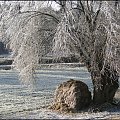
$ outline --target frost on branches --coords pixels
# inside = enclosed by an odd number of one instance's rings
[[[94,90],[93,94],[93,101],[98,104],[100,104],[106,102],[112,102],[114,97],[115,93],[119,86],[118,80],[120,72],[119,70],[120,66],[119,62],[120,54],[120,49],[119,24],[120,19],[119,18],[120,14],[119,3],[116,3],[116,1],[78,1],[75,3],[66,1],[62,7],[63,11],[62,12],[61,22],[58,24],[57,31],[54,38],[55,44],[52,50],[56,52],[54,53],[59,53],[59,50],[64,50],[63,54],[68,54],[69,56],[71,52],[79,56],[86,65],[86,66],[91,74],[91,78],[93,83]],[[75,6],[76,3],[76,8]]]
[[[23,1],[19,2],[15,1],[7,2],[1,2],[0,10],[1,18],[0,24],[1,36],[1,40],[5,42],[10,49],[12,49],[14,58],[14,63],[16,67],[20,72],[21,77],[22,81],[33,81],[34,73],[36,66],[41,63],[42,57],[47,55],[49,52],[53,53],[53,57],[59,57],[57,58],[69,56],[73,54],[79,56],[82,62],[84,62],[88,70],[91,74],[91,77],[93,81],[94,89],[100,94],[105,93],[100,89],[106,89],[106,86],[109,82],[109,80],[113,82],[118,80],[118,75],[120,72],[120,34],[119,36],[120,30],[120,17],[119,19],[120,13],[119,2],[113,1],[57,1],[53,1],[61,8],[57,11],[53,10],[50,6],[52,2],[38,1]],[[108,72],[109,74],[107,78]]]
[[[48,16],[48,14],[51,14],[56,15],[56,12],[50,7],[42,7],[43,2],[39,1],[34,2],[32,1],[16,2],[10,1],[12,2],[2,2],[1,5],[1,31],[3,31],[3,33],[1,37],[1,40],[6,43],[8,47],[12,50],[12,55],[14,58],[14,63],[13,63],[20,73],[20,77],[21,81],[28,84],[34,81],[33,79],[35,78],[34,74],[36,67],[40,62],[41,64],[41,58],[47,54],[50,51],[51,47],[51,42],[54,35],[57,22],[54,20],[52,20],[56,18],[51,17],[52,15]],[[49,44],[49,48],[47,47]],[[2,26],[4,25],[5,27]]]

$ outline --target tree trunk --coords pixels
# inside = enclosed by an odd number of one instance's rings
[[[106,66],[104,70],[104,73],[99,75],[100,72],[96,70],[95,70],[91,72],[91,76],[94,88],[93,93],[93,102],[96,104],[101,104],[107,102],[112,103],[113,101],[114,96],[119,86],[119,85],[118,81],[119,77],[116,71],[114,70],[110,70],[112,69],[108,66]]]

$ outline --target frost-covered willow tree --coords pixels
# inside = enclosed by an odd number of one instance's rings
[[[41,63],[41,58],[51,51],[53,52],[53,55],[59,58],[64,56],[68,56],[72,54],[77,55],[86,66],[91,74],[91,78],[93,82],[94,91],[93,92],[93,99],[94,103],[112,102],[114,97],[115,93],[119,86],[118,82],[120,70],[120,38],[119,34],[120,30],[119,23],[120,10],[118,1],[79,1],[81,0],[70,2],[72,1],[67,1],[55,0],[56,4],[59,4],[60,10],[56,12],[50,8],[46,7],[41,7],[40,1],[32,1],[13,3],[9,4],[9,5],[4,2],[1,5],[1,28],[2,34],[2,38],[7,44],[12,49],[14,58],[14,63],[19,70],[21,75],[21,79],[24,79],[24,81],[33,81],[33,74],[36,67],[36,64]],[[48,45],[51,40],[53,47]]]
[[[34,72],[36,67],[41,61],[42,57],[46,55],[51,49],[51,43],[55,33],[56,26],[58,23],[58,19],[53,16],[57,16],[56,12],[50,7],[42,7],[40,6],[44,3],[40,1],[33,2],[35,1],[24,1],[23,5],[22,2],[15,2],[14,4],[10,2],[6,3],[5,1],[1,6],[2,11],[3,10],[1,15],[6,13],[6,15],[1,17],[3,17],[1,21],[5,25],[6,29],[3,29],[3,27],[1,27],[4,32],[2,35],[3,40],[12,51],[12,55],[14,58],[14,63],[13,63],[20,73],[20,78],[23,82],[28,84],[32,82],[34,82]]]
[[[61,21],[58,25],[56,35],[55,33],[53,50],[56,56],[57,54],[58,56],[59,51],[62,51],[62,54],[66,56],[67,55],[71,55],[69,54],[73,53],[79,56],[83,63],[84,62],[88,70],[91,74],[91,77],[93,84],[94,89],[93,94],[93,99],[94,103],[99,104],[106,102],[108,102],[112,103],[115,93],[119,86],[118,79],[119,79],[120,67],[119,60],[120,62],[120,38],[119,31],[120,33],[120,28],[119,24],[120,20],[119,18],[120,14],[119,2],[117,1],[78,1],[74,2],[68,1],[56,1],[57,3],[61,5],[61,15],[62,13]],[[60,53],[59,56],[61,56]]]

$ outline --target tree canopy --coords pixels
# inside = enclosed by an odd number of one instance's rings
[[[118,77],[120,73],[120,17],[119,19],[120,14],[119,1],[65,1],[55,0],[54,2],[59,5],[60,9],[56,11],[51,7],[51,2],[34,1],[14,2],[2,2],[0,7],[1,11],[0,10],[1,18],[1,24],[0,28],[1,32],[1,40],[4,41],[13,52],[14,59],[14,63],[16,67],[20,72],[22,80],[32,81],[33,77],[33,74],[35,70],[37,65],[41,63],[41,58],[51,52],[54,57],[60,58],[58,57],[69,56],[73,54],[79,57],[85,64],[91,74],[91,77],[93,81],[94,89],[96,92],[97,90],[101,93],[98,95],[102,94],[101,89],[104,89],[104,91],[107,91],[106,86],[107,84],[111,85],[110,81],[118,83]],[[47,6],[41,7],[45,2]],[[106,97],[108,93],[103,96]],[[118,87],[116,84],[116,88]]]

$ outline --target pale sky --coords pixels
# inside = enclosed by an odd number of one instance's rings
[[[45,5],[46,4],[53,6],[51,7],[55,9],[53,10],[59,10],[60,8],[60,6],[54,1],[48,1],[50,2],[45,1]]]

